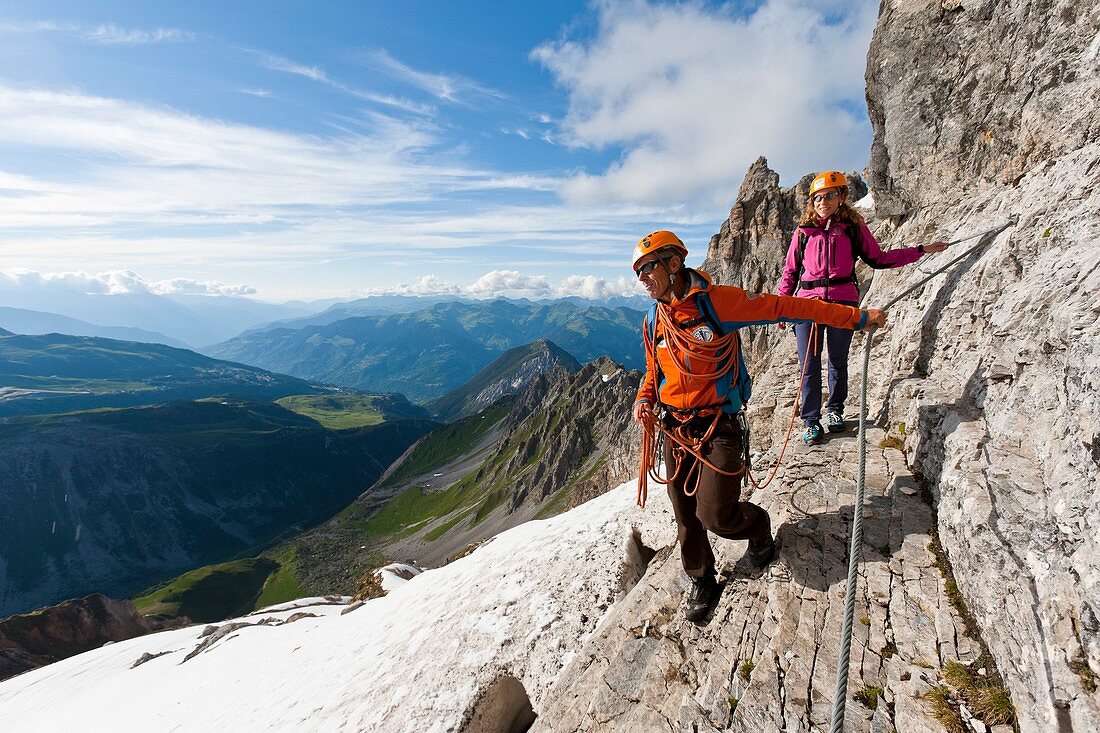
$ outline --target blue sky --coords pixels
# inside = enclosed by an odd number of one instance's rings
[[[154,2],[142,3],[48,2],[0,4],[0,293],[52,279],[165,292],[237,293],[271,301],[394,292],[593,296],[632,292],[628,253],[638,237],[656,228],[673,228],[686,240],[697,264],[726,214],[749,163],[764,154],[786,183],[820,168],[863,169],[871,140],[863,98],[863,68],[877,4],[788,0],[736,3],[605,2]]]

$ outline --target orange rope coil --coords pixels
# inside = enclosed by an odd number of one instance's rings
[[[667,429],[652,410],[642,414],[642,437],[637,504],[644,509],[648,496],[648,480],[667,484],[678,475],[683,461],[689,453],[697,459],[691,470],[694,475],[694,483],[690,482],[691,474],[685,480],[685,495],[692,496],[697,492],[700,463],[723,475],[734,476],[744,473],[757,490],[766,488],[776,476],[792,434],[800,403],[800,388],[793,406],[787,433],[775,465],[764,483],[756,482],[746,461],[737,471],[727,471],[714,465],[701,455],[702,447],[711,438],[723,412],[722,407],[706,408],[714,410],[714,419],[702,437],[696,438],[689,434],[686,422]],[[657,307],[657,323],[666,340],[669,354],[676,366],[691,379],[717,380],[732,370],[731,385],[737,380],[737,331],[732,331],[707,341],[697,339],[675,320],[668,305],[658,302]],[[675,444],[672,448],[673,463],[672,472],[662,477],[657,469],[657,458],[663,439],[671,439]],[[656,338],[650,339],[646,329],[643,333],[645,346],[651,357],[650,363],[657,365]],[[812,348],[816,341],[818,324],[812,323],[807,346]],[[803,360],[799,388],[804,379],[808,360]],[[694,361],[701,371],[690,371]],[[653,334],[660,333],[656,327]]]

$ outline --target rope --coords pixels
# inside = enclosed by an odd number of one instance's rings
[[[801,385],[805,377],[808,364],[809,350],[817,346],[818,323],[811,323],[807,347],[807,357],[803,362],[799,386],[792,408],[790,422],[776,462],[766,479],[762,483],[756,480],[747,459],[740,470],[729,472],[713,465],[701,455],[701,447],[709,438],[722,412],[719,408],[715,414],[716,421],[704,438],[694,439],[682,431],[684,426],[675,429],[678,433],[674,436],[652,412],[643,414],[642,451],[639,476],[637,505],[644,509],[648,496],[648,481],[652,480],[657,483],[666,484],[678,475],[680,465],[688,452],[699,460],[692,468],[693,473],[698,470],[700,461],[720,474],[731,476],[740,475],[743,471],[755,490],[765,490],[775,478],[781,465],[791,438],[801,403]],[[666,476],[661,476],[656,468],[657,461],[663,437],[671,437],[678,445],[673,448],[674,463],[672,472]],[[685,488],[685,495],[693,496],[697,490],[698,474],[695,474],[695,486],[689,491]],[[645,334],[646,348],[650,347],[648,334]],[[689,485],[690,474],[685,481],[685,487]]]
[[[865,337],[858,432],[858,473],[849,551],[849,564],[845,597],[844,616],[832,712],[830,733],[842,733],[846,706],[857,575],[862,539],[862,527],[865,475],[866,451],[865,424],[866,420],[869,362],[874,328],[868,330]],[[1018,217],[1014,215],[1001,227],[988,230],[978,235],[981,239],[978,243],[887,303],[883,310],[888,309],[925,284],[933,277],[948,269],[972,253],[990,244],[998,234],[1018,222]],[[973,236],[955,242],[965,241]]]
[[[777,474],[782,462],[794,428],[795,422],[800,412],[802,384],[805,380],[811,350],[818,348],[817,342],[819,325],[812,321],[808,337],[806,355],[803,360],[802,369],[787,431],[776,462],[767,478],[764,482],[758,483],[753,476],[750,469],[747,475],[755,490],[762,490],[768,487]],[[814,356],[819,352],[815,351]],[[823,347],[824,343],[819,346]]]
[[[643,414],[643,442],[641,466],[638,485],[638,506],[644,509],[648,494],[648,480],[666,485],[679,475],[683,462],[690,453],[696,460],[684,481],[684,493],[688,496],[694,496],[698,487],[700,464],[705,465],[718,473],[728,476],[737,476],[746,471],[747,464],[743,463],[740,468],[730,471],[721,468],[708,461],[702,454],[703,447],[711,438],[723,414],[719,407],[714,414],[711,423],[703,434],[697,437],[691,434],[693,425],[688,421],[668,428],[651,412]],[[671,473],[662,477],[657,469],[657,457],[667,439],[673,440],[672,452],[673,456]]]
[[[702,448],[712,436],[723,413],[721,406],[713,406],[713,421],[701,437],[692,436],[689,421],[667,428],[652,412],[643,416],[643,442],[638,484],[637,505],[644,509],[648,494],[648,480],[666,484],[678,475],[683,462],[689,453],[697,459],[685,481],[685,492],[689,497],[695,494],[698,484],[700,463],[723,475],[736,476],[746,470],[746,465],[732,472],[719,468],[702,456]],[[719,379],[732,372],[731,383],[736,383],[738,364],[737,354],[738,336],[736,331],[714,335],[710,341],[695,338],[685,327],[676,321],[670,306],[658,301],[652,340],[647,329],[642,332],[650,363],[656,365],[658,361],[656,342],[658,333],[665,338],[667,351],[677,369],[690,380],[710,381]],[[674,460],[671,474],[662,477],[657,470],[657,457],[663,439],[671,439],[674,443],[672,450]],[[699,411],[684,411],[699,417]]]

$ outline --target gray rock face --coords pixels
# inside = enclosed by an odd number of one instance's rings
[[[1097,26],[1100,22],[1098,4],[1069,0],[887,0],[880,5],[880,14],[869,52],[866,72],[868,109],[874,132],[870,177],[880,215],[902,215],[936,202],[949,203],[974,194],[974,187],[1015,185],[1027,174],[1100,138]]]
[[[868,59],[868,99],[876,134],[871,164],[875,199],[881,213],[898,214],[895,239],[912,242],[980,231],[1018,213],[1020,223],[950,274],[935,279],[894,315],[871,374],[881,423],[905,423],[915,466],[931,481],[938,508],[939,530],[962,592],[1007,683],[1025,731],[1100,730],[1100,702],[1093,691],[1100,666],[1100,584],[1095,495],[1098,479],[1098,321],[1100,206],[1100,5],[1069,2],[1017,2],[884,3]],[[877,277],[869,299],[882,303],[915,279],[917,273]]]

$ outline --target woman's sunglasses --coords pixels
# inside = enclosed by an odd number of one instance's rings
[[[822,193],[815,194],[811,197],[811,201],[816,204],[825,201],[831,201],[840,196],[839,191],[829,191]]]

